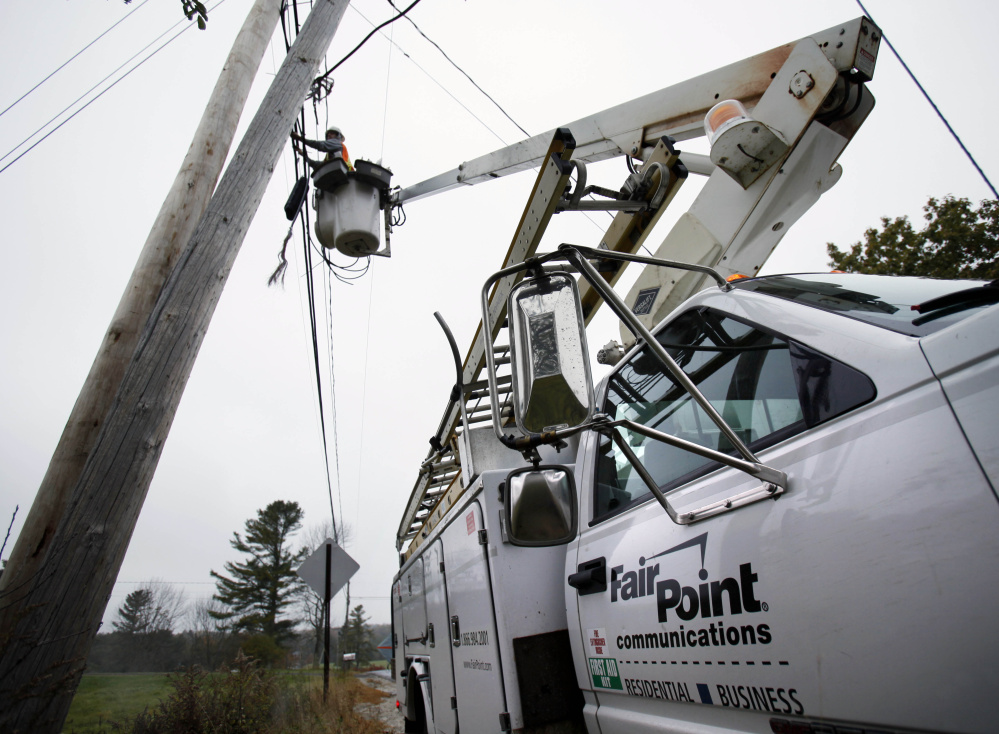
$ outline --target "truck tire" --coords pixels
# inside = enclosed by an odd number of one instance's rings
[[[423,692],[421,690],[417,698],[417,710],[418,714],[417,729],[418,734],[429,734],[428,723],[426,713],[426,707]]]
[[[415,716],[415,720],[404,715],[404,730],[406,734],[428,734],[429,730],[426,713],[426,705],[422,688],[417,679],[417,671],[411,668],[409,672],[407,686],[407,701],[413,701],[411,709]]]
[[[418,687],[414,692],[415,698],[416,720],[411,720],[404,717],[404,730],[406,734],[429,734],[425,704],[422,692]]]

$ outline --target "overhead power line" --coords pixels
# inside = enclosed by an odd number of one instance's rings
[[[322,75],[315,80],[314,84],[319,82],[327,77],[340,66],[350,58],[362,47],[367,43],[374,34],[383,28],[403,17],[414,7],[423,0],[414,0],[411,4],[401,11],[396,16],[385,21],[377,26],[370,32],[348,53]]]
[[[974,157],[961,140],[953,128],[914,74],[882,30],[882,38],[927,101],[980,175],[992,193],[994,198],[999,199],[999,194]],[[876,22],[860,0],[856,0],[865,16]]]
[[[12,103],[0,113],[0,117],[3,115],[30,95],[56,74],[104,37],[112,30],[127,19],[134,13],[146,4],[148,0],[143,1],[102,33],[92,41],[40,81],[33,87]]]
[[[315,288],[312,275],[312,262],[310,244],[310,239],[307,233],[308,225],[303,217],[302,223],[307,232],[304,241],[304,252],[306,264],[306,286],[307,290],[315,373],[319,404],[319,413],[329,498],[334,542],[340,544],[339,535],[334,508],[334,504],[325,418],[323,406],[322,384],[319,354],[315,299]]]
[[[61,122],[10,162],[0,169],[1,174],[48,138],[76,116],[129,76],[193,26],[188,23],[184,28],[147,56]],[[96,84],[3,156],[0,161],[7,158],[23,145],[57,119],[68,110],[110,78],[179,24],[186,21],[179,21],[161,34]],[[210,9],[213,11],[226,1],[220,0]]]
[[[508,143],[503,137],[478,116],[466,105],[429,72],[413,59],[411,55],[396,42],[391,38],[387,36],[383,35],[390,44],[396,48],[418,69],[422,72],[456,103],[503,144],[507,145]],[[349,7],[373,27],[374,23],[352,5]]]
[[[323,282],[327,292],[327,302],[328,308],[326,316],[327,320],[330,390],[332,414],[332,418],[334,453],[338,492],[339,508],[341,523],[341,545],[345,545],[347,538],[343,528],[345,522],[342,502],[343,490],[340,471],[338,425],[334,353],[333,317],[334,313],[333,304],[333,285],[327,274],[336,272],[328,268]]]
[[[407,16],[406,20],[413,25],[419,34],[436,48],[452,66],[462,74],[488,99],[499,109],[501,113],[509,119],[525,136],[530,137],[530,134],[515,120],[506,111],[501,105],[478,84],[474,81],[470,75],[448,56],[446,52],[421,29],[412,19]],[[392,7],[398,10],[393,0],[387,0]]]
[[[334,541],[341,545],[346,539],[343,529],[342,485],[340,471],[337,419],[335,370],[333,356],[332,307],[332,275],[342,282],[348,283],[364,275],[369,265],[368,259],[362,264],[357,259],[352,265],[342,266],[332,262],[324,249],[316,246],[312,239],[309,218],[310,207],[307,198],[301,215],[302,237],[305,256],[307,302],[317,394],[317,400],[331,520]],[[328,296],[327,324],[328,328],[329,369],[332,415],[333,442],[336,482],[338,488],[339,510],[341,521],[338,528],[332,485],[332,474],[326,424],[318,340],[315,269],[324,266],[322,284]],[[308,174],[308,161],[293,148],[295,174]],[[286,47],[290,47],[291,42],[288,37],[288,5],[282,8],[281,22]],[[293,19],[296,36],[300,28],[296,5],[292,4]],[[298,125],[305,134],[305,109],[303,105],[300,111]],[[320,255],[321,261],[313,265],[312,258],[313,249]],[[324,79],[328,77],[328,73],[319,78]]]

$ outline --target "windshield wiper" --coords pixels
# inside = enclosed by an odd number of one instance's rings
[[[913,325],[918,326],[944,316],[974,307],[999,303],[999,280],[994,280],[983,286],[978,286],[957,291],[911,306],[912,310],[923,314],[912,321]]]

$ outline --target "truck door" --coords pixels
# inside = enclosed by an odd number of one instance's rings
[[[425,654],[427,631],[427,613],[424,577],[424,559],[421,555],[410,566],[400,579],[402,600],[402,616],[403,642],[405,655]]]
[[[431,680],[433,719],[436,730],[442,734],[451,734],[456,731],[456,715],[451,703],[455,695],[450,636],[450,618],[448,607],[444,556],[442,542],[438,539],[424,554],[425,587],[428,628],[427,651]]]
[[[604,565],[607,589],[579,588],[578,603],[590,678],[598,699],[597,721],[613,730],[627,720],[646,723],[634,731],[652,731],[665,724],[672,704],[718,702],[717,682],[746,683],[737,673],[765,670],[767,676],[753,678],[757,685],[772,690],[782,713],[802,713],[786,661],[772,655],[772,636],[761,579],[767,580],[756,533],[732,530],[732,524],[758,523],[775,503],[762,501],[692,525],[673,524],[619,449],[605,437],[595,437],[587,523],[580,538],[578,563]],[[800,430],[803,420],[787,341],[711,311],[701,310],[681,315],[657,337],[746,444]],[[633,359],[609,377],[605,409],[683,439],[724,452],[729,447],[725,438],[687,393],[663,373],[647,352]],[[627,434],[626,439],[676,508],[690,510],[747,489],[760,481],[666,444]],[[684,718],[682,709],[672,705],[678,719]]]
[[[480,504],[476,501],[468,506],[443,534],[444,563],[446,582],[447,606],[450,613],[447,636],[439,635],[439,644],[450,644],[453,660],[458,722],[461,734],[494,734],[506,726],[506,701],[497,642],[491,582],[484,540],[484,528]]]

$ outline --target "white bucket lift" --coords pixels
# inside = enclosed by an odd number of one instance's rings
[[[350,171],[342,159],[337,158],[317,169],[312,176],[316,189],[314,203],[316,214],[315,233],[323,246],[353,257],[376,255],[389,256],[389,248],[379,251],[380,237],[379,212],[387,206],[391,174],[388,169],[365,160],[358,160],[354,171]]]

